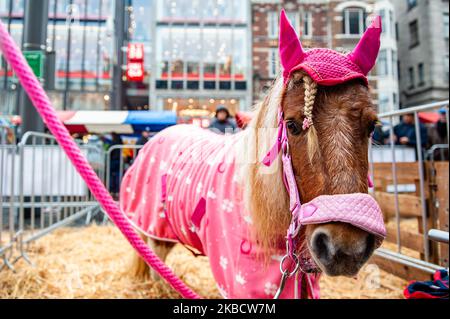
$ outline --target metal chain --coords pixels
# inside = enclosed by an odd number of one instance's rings
[[[286,253],[283,257],[280,262],[280,271],[282,275],[281,278],[279,286],[277,291],[275,294],[273,299],[279,299],[279,298],[285,287],[286,281],[288,278],[296,274],[300,267],[300,261],[298,255],[294,253],[290,250],[290,241],[288,238],[286,241]],[[293,270],[291,271],[290,272],[288,268],[284,269],[283,270],[283,266],[288,257],[289,258],[293,260],[295,264],[295,266]]]

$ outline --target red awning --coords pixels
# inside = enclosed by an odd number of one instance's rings
[[[418,115],[421,122],[424,123],[436,123],[439,119],[439,114],[434,112],[420,112]]]

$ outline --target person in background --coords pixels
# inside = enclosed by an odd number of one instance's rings
[[[113,195],[117,195],[119,191],[120,183],[120,164],[122,153],[122,149],[116,149],[111,151],[110,160],[110,191]],[[112,132],[111,135],[111,140],[109,146],[109,148],[115,145],[123,145],[123,141],[119,134]]]
[[[150,131],[148,129],[141,131],[141,135],[139,139],[137,140],[136,145],[142,145],[142,146],[146,144],[150,138]],[[141,148],[140,148],[136,150],[136,157],[141,149]]]
[[[215,118],[211,123],[209,127],[209,129],[217,133],[221,134],[230,133],[234,133],[234,131],[237,127],[236,123],[235,122],[232,118],[229,111],[225,106],[219,105],[216,110],[215,114]]]
[[[429,137],[429,142],[428,146],[430,149],[433,145],[442,144],[448,144],[447,121],[446,110],[443,108],[439,110],[439,118],[437,122],[433,125],[429,127],[428,133]],[[449,160],[449,153],[448,148],[439,148],[434,151],[433,156],[435,160]]]
[[[145,145],[148,141],[150,137],[150,132],[147,130],[145,130],[141,132],[141,136],[140,137],[136,143],[136,145]]]
[[[371,138],[372,144],[377,145],[384,145],[385,141],[385,140],[388,136],[388,133],[384,132],[381,124],[375,126],[373,133]]]
[[[401,122],[394,127],[394,140],[397,145],[403,145],[407,146],[416,147],[417,143],[416,133],[415,129],[415,125],[414,114],[410,113],[411,114],[406,114],[402,116]],[[427,144],[427,139],[428,139],[426,127],[420,122],[420,130],[421,144],[424,148]]]

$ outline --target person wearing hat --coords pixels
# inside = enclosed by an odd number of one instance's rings
[[[146,129],[141,132],[141,136],[139,138],[136,143],[136,145],[138,145],[142,146],[146,144],[150,138],[150,131],[148,127]],[[140,148],[136,150],[136,155],[138,154],[141,149]]]
[[[439,118],[437,122],[429,127],[428,130],[429,139],[429,143],[428,147],[430,148],[434,145],[441,144],[448,144],[447,122],[446,109],[442,107],[439,111]],[[448,149],[441,148],[435,150],[433,156],[435,160],[449,160],[449,154]]]
[[[225,106],[221,105],[219,105],[216,110],[214,119],[211,123],[209,127],[211,130],[217,133],[222,134],[229,133],[233,133],[237,126],[235,122],[232,118],[229,111]]]
[[[141,132],[141,136],[140,137],[136,143],[136,145],[145,145],[148,141],[150,137],[150,132],[149,128],[147,128]]]

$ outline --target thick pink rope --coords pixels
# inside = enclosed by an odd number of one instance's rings
[[[16,45],[2,22],[0,20],[0,48],[3,53],[6,60],[11,66],[34,105],[46,124],[50,131],[54,136],[86,183],[95,197],[110,217],[134,248],[147,263],[154,269],[177,291],[185,298],[197,299],[200,297],[187,286],[151,251],[147,245],[135,231],[126,219],[108,192],[99,178],[89,164],[63,124],[59,119],[39,81],[36,78],[21,52]]]

